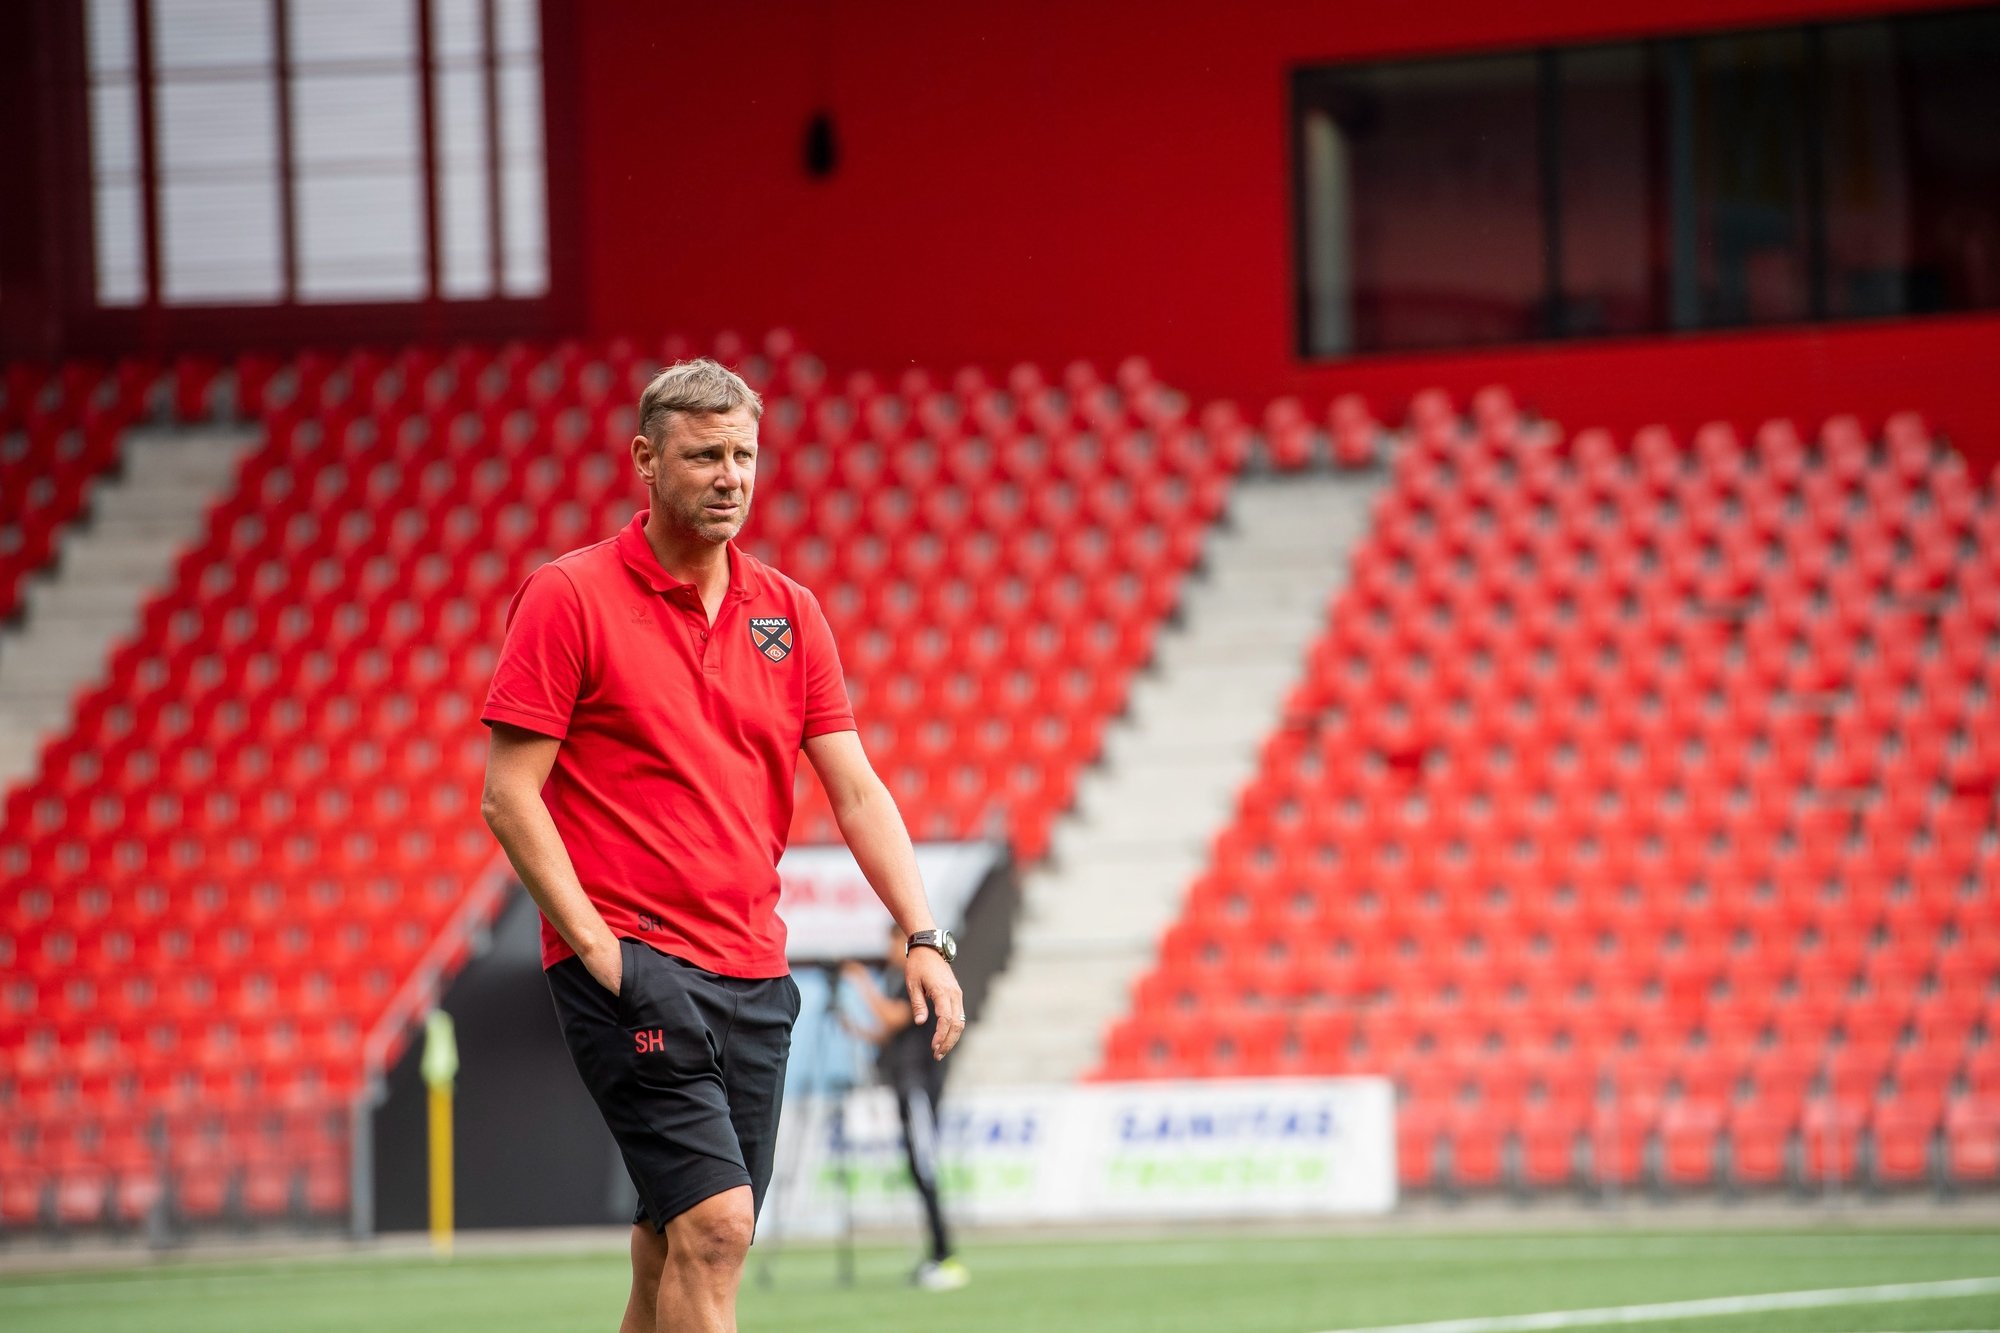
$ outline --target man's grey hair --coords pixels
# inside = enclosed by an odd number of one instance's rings
[[[712,359],[704,357],[680,361],[658,373],[645,388],[638,403],[639,431],[654,445],[660,444],[676,417],[683,414],[716,415],[747,407],[753,419],[761,419],[763,400],[739,375]]]

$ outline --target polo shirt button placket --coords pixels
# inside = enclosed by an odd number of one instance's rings
[[[677,591],[681,600],[681,613],[686,617],[698,662],[705,662],[708,637],[705,611],[701,604],[698,591],[691,585],[685,585]]]
[[[703,650],[702,654],[705,674],[711,677],[719,676],[721,667],[721,654],[719,650],[712,658],[707,650],[714,635],[720,629],[723,616],[726,614],[726,607],[718,609],[717,619],[713,625],[707,623],[704,609],[704,620],[700,638]]]

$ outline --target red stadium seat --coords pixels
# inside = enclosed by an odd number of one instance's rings
[[[1530,1187],[1563,1188],[1578,1182],[1578,1146],[1583,1142],[1587,1111],[1582,1103],[1558,1103],[1549,1106],[1532,1108],[1520,1121],[1523,1182]]]
[[[21,1163],[14,1163],[0,1170],[0,1227],[15,1231],[37,1227],[52,1219],[52,1202],[49,1179],[40,1169]]]
[[[1495,1188],[1503,1182],[1510,1126],[1494,1108],[1480,1105],[1460,1105],[1448,1117],[1446,1138],[1450,1154],[1452,1181],[1456,1188],[1478,1190]]]
[[[1683,1098],[1668,1104],[1661,1115],[1662,1178],[1669,1186],[1708,1187],[1716,1179],[1716,1158],[1727,1119],[1727,1108],[1718,1101],[1694,1098]]]
[[[1963,1185],[1991,1184],[2000,1181],[2000,1098],[1981,1096],[1958,1098],[1947,1109],[1944,1126],[1944,1154],[1946,1171],[1953,1183]]]
[[[1427,1104],[1399,1104],[1396,1116],[1396,1145],[1398,1180],[1404,1189],[1423,1189],[1437,1182],[1437,1159],[1443,1121],[1442,1113]]]
[[[1800,1141],[1803,1152],[1803,1178],[1812,1183],[1855,1180],[1859,1173],[1859,1157],[1863,1132],[1869,1117],[1869,1106],[1865,1103],[1828,1098],[1816,1098],[1808,1102],[1800,1126]]]
[[[1883,1101],[1874,1108],[1870,1130],[1873,1181],[1883,1185],[1921,1184],[1933,1179],[1933,1146],[1943,1120],[1942,1100],[1932,1096],[1901,1096]]]

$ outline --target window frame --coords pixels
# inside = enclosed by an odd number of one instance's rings
[[[174,304],[161,300],[158,205],[161,194],[155,138],[150,0],[135,0],[135,86],[140,132],[138,151],[145,296],[137,304],[106,306],[97,297],[87,6],[62,3],[58,60],[76,76],[56,81],[61,104],[52,118],[50,144],[55,162],[71,164],[55,173],[63,225],[56,237],[64,347],[81,354],[230,352],[252,347],[280,350],[371,341],[396,342],[546,338],[572,330],[579,322],[582,262],[579,155],[552,151],[557,144],[574,142],[579,132],[577,34],[566,6],[544,0],[538,6],[542,77],[541,120],[547,285],[539,296],[504,296],[504,250],[490,244],[495,296],[453,298],[442,295],[444,259],[439,248],[442,178],[435,137],[437,70],[433,67],[430,4],[419,0],[418,85],[425,291],[412,299],[347,301],[298,299],[296,190],[290,134],[278,134],[280,250],[286,296],[271,303]],[[286,0],[270,0],[278,33],[274,55],[278,125],[291,119]],[[488,197],[497,205],[502,183],[489,166]],[[498,152],[498,124],[488,122],[489,154]],[[493,72],[501,57],[489,44],[485,62]],[[480,0],[491,24],[495,0]]]

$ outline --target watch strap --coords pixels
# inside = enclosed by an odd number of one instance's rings
[[[946,944],[948,933],[940,929],[931,929],[912,933],[907,940],[906,947],[912,949],[923,947],[932,949],[951,962],[951,954],[956,950],[949,949]]]

